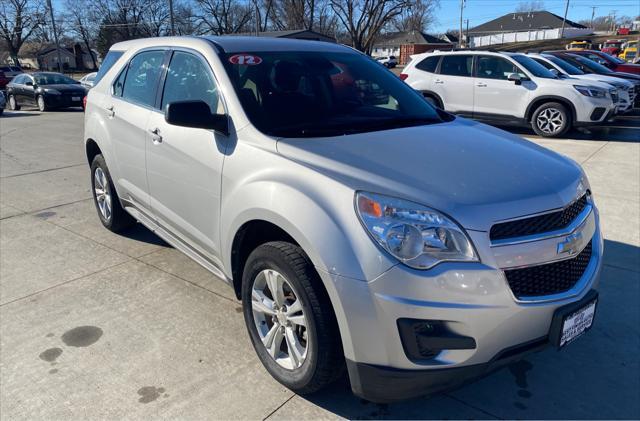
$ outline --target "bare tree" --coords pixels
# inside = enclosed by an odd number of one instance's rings
[[[144,21],[141,29],[145,34],[145,36],[153,37],[157,37],[169,34],[170,12],[167,0],[147,0],[144,13]]]
[[[516,12],[529,12],[545,10],[544,0],[530,0],[526,1],[522,1],[518,4],[516,8]]]
[[[409,31],[416,31],[423,32],[434,23],[436,10],[440,7],[440,0],[413,0],[411,7],[402,10],[402,12],[394,19],[392,23],[395,30],[404,32]]]
[[[0,38],[4,40],[9,52],[11,58],[15,65],[19,65],[18,56],[19,51],[22,46],[35,32],[44,22],[44,16],[45,10],[41,1],[37,0],[2,0],[0,3]]]
[[[66,20],[69,32],[81,40],[90,56],[92,61],[92,68],[97,69],[98,67],[95,55],[92,50],[93,44],[98,35],[99,30],[99,26],[96,19],[95,12],[84,0],[67,0],[65,6],[67,11]]]
[[[252,18],[252,8],[249,3],[236,0],[195,0],[198,7],[196,18],[202,27],[207,33],[211,33],[217,35],[237,33],[249,30],[249,24]]]
[[[374,42],[384,27],[403,12],[403,8],[409,7],[413,4],[411,0],[331,0],[331,6],[337,17],[344,28],[349,39],[353,47],[363,52],[370,53],[373,47]]]

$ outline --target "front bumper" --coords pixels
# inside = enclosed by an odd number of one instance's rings
[[[559,308],[583,299],[598,283],[601,266],[603,246],[597,214],[594,209],[593,252],[587,268],[579,282],[580,288],[547,301],[523,302],[515,298],[498,263],[499,258],[492,249],[486,232],[469,231],[480,255],[481,263],[443,263],[427,271],[415,270],[398,264],[369,283],[324,272],[320,274],[335,293],[334,305],[339,323],[353,391],[359,396],[373,401],[384,402],[427,394],[457,386],[472,378],[484,375],[532,350],[542,348],[547,344],[554,313]],[[409,356],[401,338],[398,321],[405,318],[442,323],[453,336],[474,339],[474,347],[465,346],[439,350],[436,356],[420,360]]]
[[[47,105],[48,106],[53,108],[66,107],[82,107],[82,100],[84,95],[79,94],[73,95],[61,94],[63,95],[45,95],[44,99]],[[74,98],[80,98],[75,100]]]
[[[516,361],[534,352],[538,352],[555,343],[554,332],[545,336],[504,349],[498,353],[489,362],[458,367],[427,370],[409,370],[359,363],[347,359],[347,367],[353,391],[357,395],[372,402],[387,403],[454,389],[462,385],[485,376]],[[573,304],[577,307],[585,305],[598,295],[592,290],[579,301]]]
[[[576,126],[593,125],[607,121],[611,116],[615,114],[618,105],[612,102],[611,98],[594,98],[581,95],[576,97],[575,102],[576,117],[574,123]]]

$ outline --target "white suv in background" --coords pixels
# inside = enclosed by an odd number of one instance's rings
[[[586,73],[559,57],[549,54],[526,54],[548,69],[562,78],[570,78],[582,80],[592,83],[605,83],[617,89],[618,93],[617,108],[617,113],[624,113],[632,110],[635,98],[634,83],[620,78],[595,73],[589,74]]]
[[[439,52],[414,55],[401,76],[406,83],[423,94],[430,102],[450,112],[480,120],[501,124],[529,124],[538,135],[548,137],[561,136],[574,126],[593,124],[605,121],[615,113],[616,107],[611,97],[617,95],[614,89],[606,90],[590,82],[561,79],[525,54],[466,50],[468,51]]]

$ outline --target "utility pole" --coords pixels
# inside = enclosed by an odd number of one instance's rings
[[[566,3],[564,15],[560,34],[560,38],[563,38],[564,34],[564,30],[567,16],[569,5],[569,0],[566,0]]]
[[[465,36],[466,44],[468,47],[469,33],[469,19],[466,19],[466,27]]]
[[[459,47],[463,47],[463,11],[465,4],[465,0],[460,0],[460,16],[459,35]]]
[[[175,31],[175,27],[174,14],[173,0],[169,0],[170,18],[170,27],[171,35],[174,36],[176,35]]]
[[[616,18],[617,10],[612,10],[611,13],[611,31],[614,32],[616,31]]]
[[[62,66],[60,48],[58,36],[56,28],[54,15],[51,0],[47,0],[47,4],[50,14],[50,15],[56,48],[58,61],[58,69],[61,74],[62,72]]]
[[[590,26],[592,30],[594,27],[594,21],[595,11],[597,7],[595,6],[591,6],[592,10],[591,21]]]

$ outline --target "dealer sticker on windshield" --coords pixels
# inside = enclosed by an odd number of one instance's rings
[[[559,347],[562,347],[567,344],[574,341],[591,327],[593,323],[597,301],[598,300],[593,300],[588,304],[573,313],[569,314],[563,321]]]
[[[228,59],[230,63],[237,65],[248,65],[246,66],[257,65],[262,62],[262,58],[258,56],[250,54],[237,54],[232,56]]]

